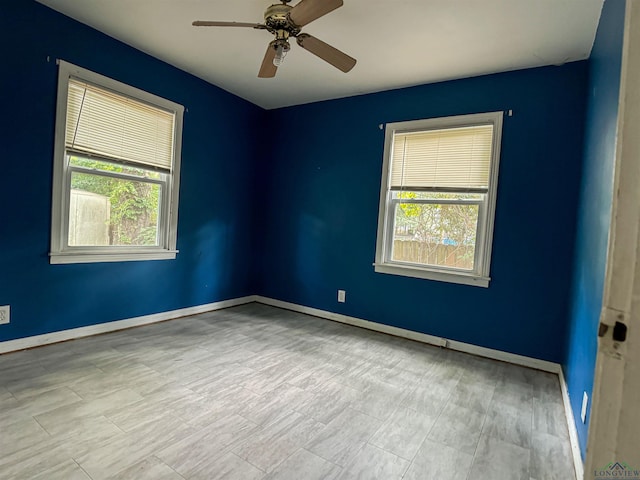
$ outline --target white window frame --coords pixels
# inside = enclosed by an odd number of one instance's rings
[[[57,264],[176,259],[177,252],[177,222],[180,174],[181,144],[184,106],[64,61],[58,60],[59,68],[54,153],[53,188],[50,263]],[[175,117],[173,153],[171,172],[162,174],[160,181],[145,179],[147,183],[161,183],[163,190],[158,218],[158,246],[68,246],[70,192],[71,188],[71,172],[83,170],[69,165],[67,156],[65,142],[68,91],[70,78],[77,79],[174,113]],[[95,174],[139,181],[138,177],[130,177],[125,174],[113,174],[100,171]]]
[[[503,116],[503,112],[493,112],[391,123],[386,124],[384,154],[380,198],[375,262],[374,267],[375,272],[483,287],[488,287],[490,280],[490,269],[500,152]],[[474,270],[470,271],[455,268],[410,264],[391,260],[391,250],[393,243],[393,217],[397,200],[392,198],[393,194],[390,188],[391,161],[394,135],[400,133],[484,125],[493,124],[492,156],[491,160],[488,190],[481,201],[412,200],[412,203],[470,203],[479,205]]]

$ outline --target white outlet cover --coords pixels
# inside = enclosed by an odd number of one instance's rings
[[[346,301],[346,291],[344,290],[338,290],[338,302],[343,303]]]
[[[10,306],[6,305],[8,306],[0,306],[0,324],[6,324],[10,323]]]
[[[588,400],[588,396],[587,391],[583,392],[583,398],[581,412],[581,419],[583,424],[586,423],[586,419]]]

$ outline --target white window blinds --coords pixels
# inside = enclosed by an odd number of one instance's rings
[[[413,132],[402,132],[394,133],[392,150],[390,190],[435,190],[439,189],[478,192],[488,191],[492,153],[493,125],[479,125],[469,127],[451,128]]]
[[[68,152],[98,156],[107,159],[112,159],[164,170],[171,170],[172,165],[175,117],[173,113],[87,83],[71,78],[69,82],[67,108],[65,145]]]

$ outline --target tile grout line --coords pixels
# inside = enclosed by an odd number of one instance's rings
[[[35,415],[32,415],[31,417],[38,425],[44,432],[48,434],[50,438],[53,438],[53,435],[38,421]]]
[[[93,478],[72,456],[71,459],[78,467],[79,468],[84,472],[87,477],[93,480]]]

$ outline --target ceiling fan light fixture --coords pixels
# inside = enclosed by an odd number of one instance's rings
[[[273,62],[274,66],[279,67],[282,63],[284,59],[285,55],[285,53],[284,49],[282,45],[278,45],[276,48],[276,54],[273,60]]]
[[[281,66],[287,53],[290,49],[290,46],[286,38],[281,38],[272,43],[275,50],[275,54],[273,58],[273,66],[277,67]]]

